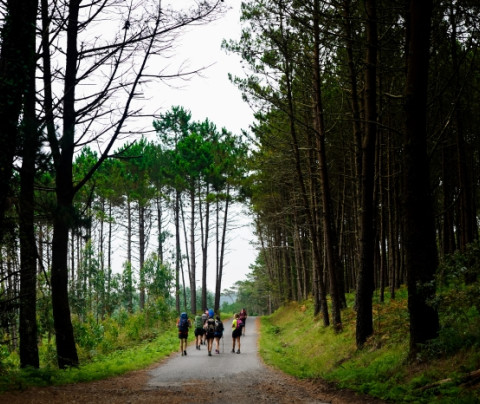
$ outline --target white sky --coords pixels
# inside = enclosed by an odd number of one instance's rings
[[[228,79],[228,73],[239,76],[243,76],[240,64],[240,58],[236,55],[228,54],[220,48],[223,39],[239,39],[241,30],[239,19],[240,15],[240,0],[225,0],[229,7],[227,13],[221,19],[206,25],[190,27],[188,33],[182,34],[180,46],[175,48],[175,59],[181,63],[185,62],[185,70],[194,70],[201,67],[211,66],[201,73],[201,77],[195,76],[187,81],[180,80],[170,83],[177,88],[170,88],[165,85],[160,87],[155,99],[167,110],[172,106],[177,105],[182,106],[191,111],[193,120],[202,121],[206,118],[217,125],[219,129],[223,127],[235,134],[239,134],[241,129],[247,129],[253,121],[253,114],[249,106],[242,101],[240,92]]]
[[[186,62],[186,66],[193,70],[205,66],[213,65],[201,73],[201,77],[197,76],[193,77],[187,81],[181,81],[160,86],[154,98],[157,105],[161,106],[160,112],[166,112],[173,106],[181,106],[191,111],[193,121],[202,121],[207,118],[216,125],[219,130],[223,127],[235,134],[240,134],[241,129],[249,130],[249,126],[253,121],[253,113],[248,105],[241,100],[241,93],[228,79],[228,73],[239,76],[243,76],[240,64],[240,60],[236,55],[228,54],[220,48],[223,39],[239,39],[241,30],[239,19],[240,15],[240,0],[224,0],[229,7],[225,16],[213,23],[203,26],[197,26],[190,28],[186,34],[182,34],[181,45],[175,49],[175,58],[181,63]],[[238,223],[244,225],[230,233],[230,241],[224,267],[222,290],[233,286],[236,281],[244,279],[256,257],[256,252],[250,243],[253,239],[251,224],[245,214],[238,217]],[[207,286],[210,291],[215,291],[215,277],[213,264],[215,259],[214,244],[210,248],[210,263],[207,278]],[[201,277],[200,271],[201,263],[200,257],[196,267],[200,270],[196,277],[200,283]]]

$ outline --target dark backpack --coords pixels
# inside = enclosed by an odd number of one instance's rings
[[[215,332],[215,321],[213,318],[209,318],[207,321],[207,335],[209,336],[213,336]]]
[[[188,318],[186,317],[180,317],[180,322],[179,320],[178,328],[180,332],[187,332],[188,330]]]
[[[220,320],[216,320],[215,323],[215,333],[221,334],[224,330],[224,327],[222,322]]]

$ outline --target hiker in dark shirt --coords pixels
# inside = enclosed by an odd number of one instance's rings
[[[224,327],[222,322],[219,316],[216,316],[215,325],[215,332],[214,334],[216,346],[216,351],[215,349],[216,355],[220,353],[219,347],[220,343],[220,340],[223,336]]]
[[[187,354],[187,350],[186,352],[187,346],[188,332],[189,328],[191,325],[190,321],[188,318],[187,313],[183,312],[180,317],[177,321],[178,334],[180,341],[180,350],[182,354],[182,356],[186,356]]]
[[[245,333],[247,315],[247,312],[245,308],[242,308],[241,312],[240,310],[239,318],[242,322],[242,334],[244,337]]]

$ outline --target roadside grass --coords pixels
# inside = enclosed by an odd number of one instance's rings
[[[451,338],[458,341],[458,335],[441,336],[432,345],[427,347],[425,356],[411,362],[408,357],[409,338],[406,290],[402,290],[397,295],[395,300],[388,300],[384,303],[374,302],[374,334],[367,342],[362,350],[357,350],[355,342],[355,315],[352,301],[342,313],[343,330],[337,333],[330,327],[324,327],[321,317],[314,317],[312,301],[287,304],[271,315],[261,319],[260,345],[260,353],[266,363],[298,378],[305,379],[313,379],[320,378],[334,383],[340,388],[347,388],[392,402],[417,403],[480,403],[480,392],[477,385],[470,388],[461,382],[463,375],[480,368],[479,340],[463,346],[452,352],[446,353],[442,346]],[[443,379],[451,379],[451,381],[439,383]]]
[[[147,367],[178,351],[179,345],[178,335],[173,322],[171,327],[152,339],[104,354],[96,352],[94,355],[91,351],[88,355],[83,350],[79,348],[79,356],[85,357],[79,367],[74,367],[64,370],[60,370],[50,363],[38,369],[29,368],[20,370],[17,358],[11,356],[9,370],[0,372],[0,392],[10,390],[23,390],[29,387],[36,386],[61,385],[72,383],[93,381],[123,374],[127,372]],[[189,335],[189,341],[193,341],[193,331]],[[47,349],[52,351],[51,343]]]
[[[92,318],[82,323],[74,322],[76,326],[77,348],[79,359],[81,365],[64,370],[58,369],[56,363],[56,353],[54,340],[46,341],[39,345],[39,354],[42,365],[39,369],[28,368],[20,369],[20,362],[17,353],[0,352],[0,402],[2,392],[10,390],[23,390],[29,387],[37,386],[62,385],[73,383],[94,381],[120,375],[132,371],[145,368],[179,351],[179,344],[178,333],[173,319],[154,322],[148,325],[143,315],[123,315],[118,320],[107,319],[100,324]],[[221,313],[222,320],[226,321],[232,317],[233,313]],[[188,343],[194,342],[193,327],[189,333]],[[225,334],[229,329],[229,325],[225,324]]]

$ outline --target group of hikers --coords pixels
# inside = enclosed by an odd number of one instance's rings
[[[201,345],[207,345],[208,356],[212,356],[213,343],[215,340],[215,353],[220,355],[220,339],[223,337],[224,327],[223,323],[218,315],[216,317],[213,309],[206,309],[203,314],[195,316],[194,323],[194,329],[196,348],[199,351]],[[235,313],[232,322],[232,353],[240,354],[240,337],[245,334],[245,326],[247,317],[247,313],[245,307],[239,313]],[[180,351],[183,357],[187,355],[187,343],[189,328],[193,326],[186,312],[182,312],[177,322],[178,334],[180,341]]]

